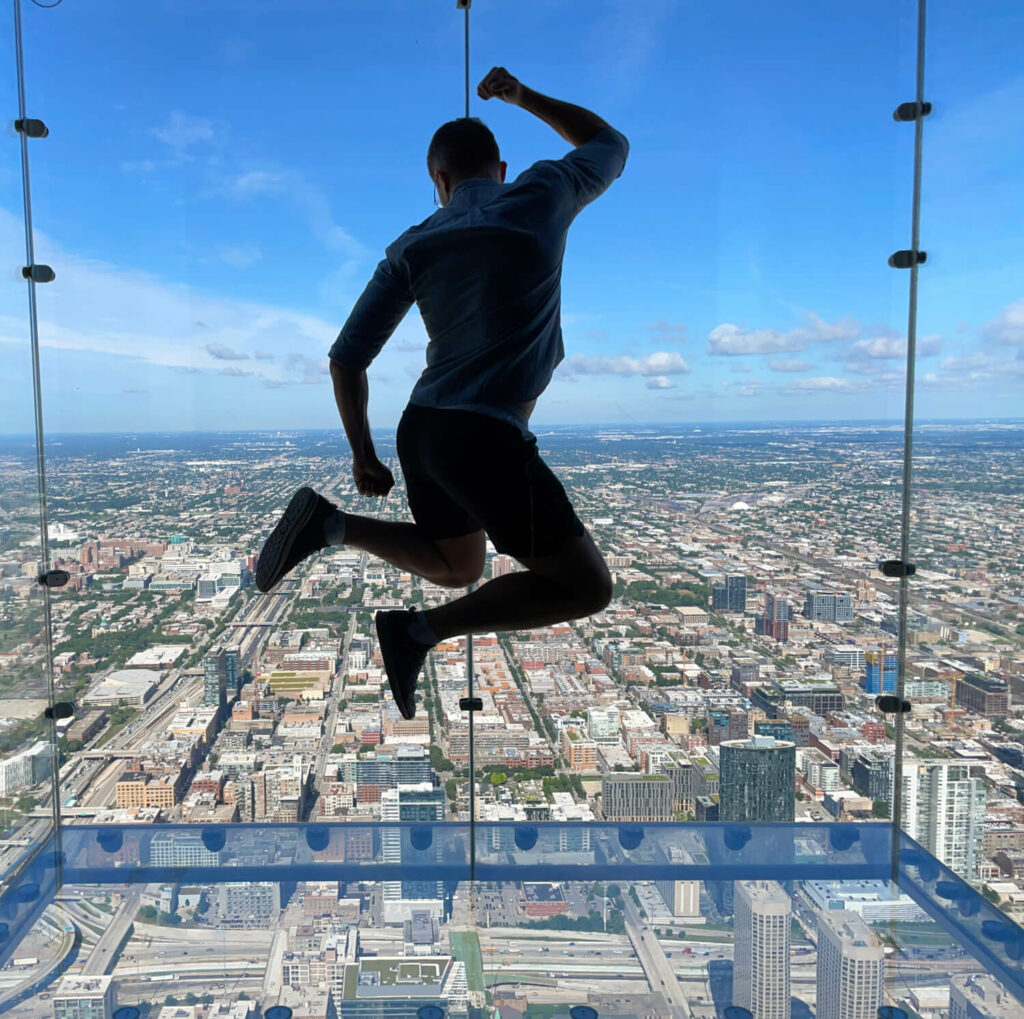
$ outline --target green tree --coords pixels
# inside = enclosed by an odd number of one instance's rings
[[[890,817],[890,805],[888,801],[879,799],[873,801],[872,812],[874,817],[886,819]]]

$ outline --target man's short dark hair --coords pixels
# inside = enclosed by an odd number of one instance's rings
[[[428,149],[427,158],[428,171],[432,177],[439,171],[444,171],[454,180],[461,180],[486,173],[500,164],[500,153],[496,140],[487,126],[478,118],[458,118],[444,124],[435,132]]]

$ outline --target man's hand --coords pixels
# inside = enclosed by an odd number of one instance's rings
[[[371,459],[353,460],[353,475],[358,492],[365,496],[386,496],[394,485],[394,479],[391,471],[375,457]]]
[[[480,98],[486,100],[495,96],[512,105],[519,105],[523,92],[523,85],[503,67],[493,67],[478,85],[477,91]]]

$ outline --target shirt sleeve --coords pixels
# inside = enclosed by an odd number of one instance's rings
[[[347,368],[358,371],[364,370],[369,366],[405,316],[414,300],[410,289],[386,257],[378,264],[373,276],[355,305],[329,352],[329,358]]]
[[[600,131],[590,140],[574,149],[558,160],[542,160],[535,163],[516,179],[540,179],[559,188],[573,207],[574,215],[608,189],[613,181],[623,172],[629,151],[628,138],[614,128],[608,127]]]

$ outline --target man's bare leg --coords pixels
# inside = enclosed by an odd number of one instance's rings
[[[480,576],[485,558],[485,537],[482,531],[454,539],[432,539],[423,534],[416,524],[375,519],[346,512],[343,544],[361,549],[387,561],[394,566],[444,586],[459,587],[468,585]]]
[[[414,718],[416,681],[431,646],[440,640],[461,634],[525,629],[590,615],[606,606],[611,599],[612,587],[610,575],[588,532],[581,536],[568,538],[556,554],[519,559],[528,571],[499,577],[463,597],[424,612],[383,611],[376,614],[375,623],[391,691],[404,718]]]
[[[492,580],[465,596],[424,612],[425,621],[440,641],[461,634],[528,629],[588,616],[606,606],[611,597],[611,579],[606,566],[588,532],[581,536],[569,538],[559,552],[548,556],[519,559],[528,568],[526,572],[508,574]]]

